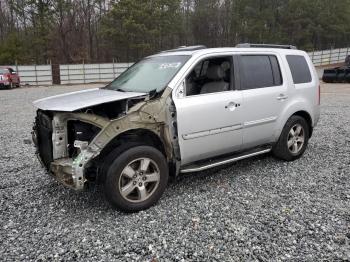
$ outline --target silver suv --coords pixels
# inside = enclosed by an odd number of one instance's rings
[[[170,175],[200,171],[271,151],[274,156],[287,161],[293,161],[303,154],[319,118],[320,106],[320,89],[317,73],[307,54],[291,46],[280,46],[244,44],[233,48],[207,48],[200,46],[178,48],[147,57],[134,65],[105,87],[98,89],[91,89],[38,100],[34,104],[38,109],[33,131],[33,136],[39,158],[48,171],[64,184],[77,190],[81,190],[90,183],[102,183],[108,201],[117,208],[130,212],[145,209],[156,203],[165,190]]]

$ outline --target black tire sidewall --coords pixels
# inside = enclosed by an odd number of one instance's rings
[[[129,149],[125,151],[118,156],[116,158],[108,169],[107,176],[105,180],[105,192],[107,200],[115,207],[123,211],[130,212],[135,212],[146,209],[155,204],[159,200],[165,189],[167,184],[169,175],[168,172],[168,166],[165,158],[162,153],[155,148],[150,146],[137,146]],[[159,184],[156,190],[149,198],[142,202],[136,203],[128,201],[120,194],[118,185],[122,170],[124,169],[127,164],[134,160],[143,157],[147,157],[153,160],[158,166],[160,173],[160,179]]]
[[[304,118],[300,116],[294,115],[293,116],[289,118],[283,129],[280,137],[278,141],[273,150],[274,155],[279,158],[281,158],[288,161],[292,161],[297,159],[301,157],[307,148],[309,137],[310,132],[308,124]],[[304,131],[304,143],[302,148],[297,154],[293,154],[289,149],[287,143],[290,130],[295,124],[299,124],[303,127]]]

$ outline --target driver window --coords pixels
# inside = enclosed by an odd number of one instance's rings
[[[228,91],[232,82],[231,72],[233,72],[233,65],[231,55],[226,57],[218,57],[206,59],[198,63],[186,78],[186,96],[190,96],[211,93]]]

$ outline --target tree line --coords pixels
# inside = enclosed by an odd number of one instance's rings
[[[46,63],[50,61],[54,63],[109,62],[113,60],[120,62],[136,61],[147,55],[163,50],[174,48],[178,46],[203,44],[209,47],[232,46],[243,42],[264,43],[293,44],[304,50],[317,50],[350,46],[350,0],[335,0],[331,1],[321,0],[0,0],[0,64],[13,63]]]

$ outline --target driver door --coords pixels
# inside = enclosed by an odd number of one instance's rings
[[[240,150],[242,143],[242,128],[243,124],[241,108],[242,96],[241,91],[235,90],[235,84],[233,62],[233,56],[221,56],[217,57],[211,57],[203,59],[196,64],[178,88],[174,90],[174,101],[177,113],[177,123],[182,165],[231,152]],[[180,95],[182,90],[184,96]],[[217,73],[213,73],[216,69]]]

